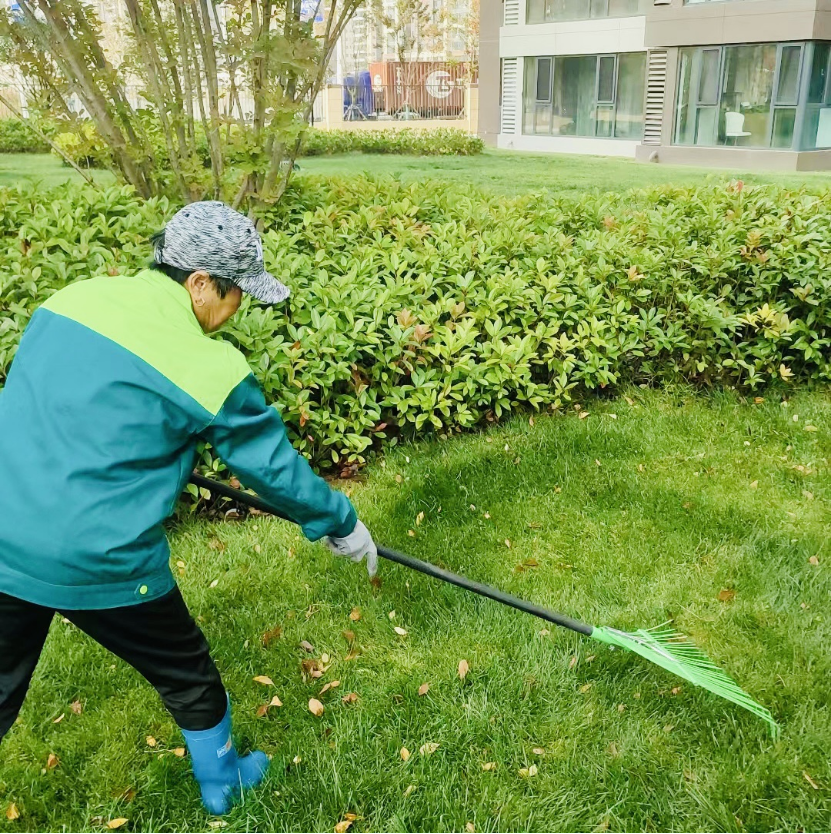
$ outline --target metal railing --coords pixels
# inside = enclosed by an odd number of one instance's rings
[[[465,116],[465,86],[460,82],[441,79],[437,83],[373,85],[372,89],[353,85],[343,85],[343,121],[383,120],[460,119]]]

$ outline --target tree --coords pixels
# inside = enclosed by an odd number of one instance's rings
[[[415,83],[415,66],[421,55],[421,50],[425,37],[433,37],[434,33],[431,10],[424,0],[395,0],[390,4],[382,0],[370,0],[373,19],[383,27],[383,34],[393,39],[394,53],[399,66],[401,82],[403,86],[402,109],[405,115],[412,109],[410,105],[410,96]]]
[[[0,32],[27,61],[21,63],[22,72],[50,91],[57,110],[69,114],[68,93],[77,95],[107,149],[110,166],[144,198],[172,191],[187,202],[209,196],[230,199],[236,207],[248,202],[252,212],[258,204],[276,201],[284,192],[332,52],[346,24],[363,0],[294,0],[121,0],[126,11],[129,54],[117,66],[104,45],[101,20],[86,0],[19,0],[19,14],[0,13]],[[128,92],[137,84],[148,108]]]

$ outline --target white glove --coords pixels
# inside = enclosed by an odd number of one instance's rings
[[[348,536],[340,538],[332,537],[325,537],[325,545],[336,555],[346,557],[358,564],[365,558],[368,572],[370,577],[374,577],[377,571],[377,548],[366,526],[359,520],[353,530]]]

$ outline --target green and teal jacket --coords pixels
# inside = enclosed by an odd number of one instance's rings
[[[162,596],[174,587],[163,522],[172,512],[194,466],[197,442],[205,439],[234,473],[301,526],[307,539],[349,535],[356,523],[356,514],[346,496],[329,488],[292,446],[278,412],[267,404],[242,354],[229,343],[205,336],[195,316],[188,291],[160,272],[147,270],[134,277],[104,277],[78,282],[56,293],[34,314],[22,338],[5,387],[0,392],[0,591],[55,609],[101,609],[135,604]]]

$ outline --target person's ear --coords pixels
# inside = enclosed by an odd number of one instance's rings
[[[210,277],[208,273],[203,270],[199,270],[194,272],[189,276],[187,281],[190,285],[192,295],[194,303],[198,306],[203,306],[205,302],[204,294],[208,288],[210,283]]]

